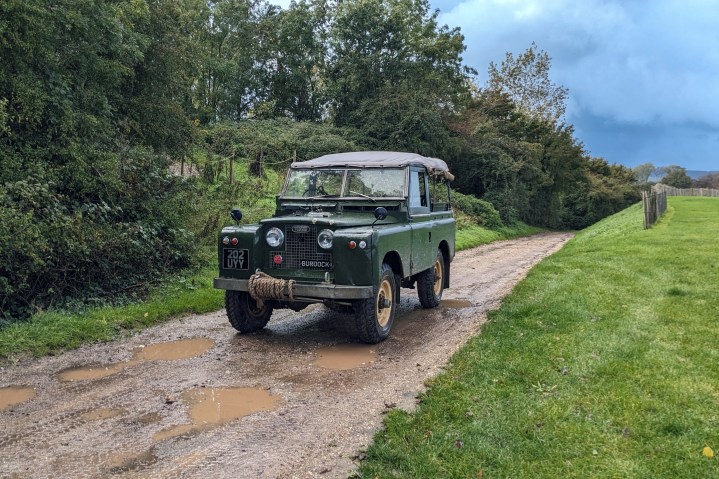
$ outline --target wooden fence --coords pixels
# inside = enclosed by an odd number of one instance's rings
[[[692,196],[715,197],[719,197],[719,189],[701,188],[688,188],[682,189],[669,186],[659,183],[653,186],[653,190],[659,192],[665,192],[669,196]]]
[[[666,211],[667,205],[667,192],[663,191],[657,191],[657,189],[653,189],[650,191],[643,191],[642,194],[644,213],[644,228],[647,229],[651,227],[662,215]]]

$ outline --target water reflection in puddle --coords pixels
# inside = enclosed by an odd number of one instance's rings
[[[189,433],[199,431],[224,424],[256,412],[263,412],[276,410],[280,398],[263,389],[255,388],[200,388],[187,391],[182,394],[182,399],[190,405],[189,415],[192,423],[180,425],[155,433],[152,439],[159,441]]]
[[[0,388],[0,411],[4,411],[4,410],[32,399],[36,394],[34,388],[18,386],[10,386],[8,387]]]
[[[338,345],[321,348],[317,350],[318,359],[313,362],[314,365],[328,369],[343,370],[347,370],[356,368],[374,361],[376,357],[376,346],[372,346],[361,344],[346,344],[342,345]]]
[[[145,347],[135,348],[132,359],[127,362],[107,365],[86,366],[66,369],[58,373],[58,378],[62,381],[79,381],[100,379],[115,374],[125,369],[144,361],[159,360],[176,360],[193,358],[206,352],[214,345],[214,341],[206,338],[193,338],[149,345]]]

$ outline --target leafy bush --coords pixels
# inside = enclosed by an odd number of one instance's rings
[[[0,319],[5,321],[26,317],[37,309],[71,300],[98,301],[142,293],[146,283],[162,273],[193,265],[197,257],[193,234],[183,228],[179,206],[173,200],[185,186],[181,179],[167,175],[159,158],[142,149],[131,149],[122,158],[116,157],[118,167],[111,181],[99,182],[94,199],[88,193],[82,202],[78,201],[79,195],[65,196],[62,184],[39,177],[5,183],[0,191]]]
[[[452,202],[453,206],[459,209],[463,213],[472,217],[477,225],[484,226],[488,228],[498,228],[504,225],[498,212],[491,203],[471,195],[466,195],[453,190],[452,195]],[[459,217],[462,218],[461,214]]]

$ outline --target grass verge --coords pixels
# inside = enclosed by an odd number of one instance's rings
[[[0,357],[11,361],[23,355],[41,356],[58,352],[65,349],[73,349],[83,344],[114,339],[126,332],[150,326],[181,314],[210,312],[223,308],[224,294],[212,287],[212,279],[217,268],[213,265],[206,267],[190,277],[173,277],[167,285],[155,289],[145,301],[122,306],[89,308],[80,312],[51,311],[38,313],[29,320],[8,325],[0,330]]]
[[[446,372],[432,380],[416,412],[391,411],[359,471],[360,477],[464,478],[523,477],[719,477],[719,462],[704,447],[719,448],[719,329],[716,322],[719,317],[719,259],[715,242],[719,232],[719,200],[711,198],[671,198],[667,215],[651,230],[643,230],[640,205],[634,206],[583,231],[562,250],[533,269],[497,311],[493,312],[483,330],[453,357]]]
[[[535,234],[544,230],[541,228],[530,226],[520,222],[512,226],[507,226],[496,229],[489,229],[479,226],[468,226],[458,230],[456,236],[456,247],[457,251],[471,248],[496,241],[516,238]]]
[[[91,308],[77,312],[48,311],[37,314],[27,321],[10,324],[0,329],[0,359],[12,361],[24,355],[41,356],[75,348],[88,343],[112,340],[125,333],[165,321],[175,316],[191,313],[204,313],[221,309],[224,304],[224,292],[212,288],[212,280],[216,275],[216,265],[213,263],[190,277],[177,276],[169,279],[166,285],[156,288],[145,301],[124,306]],[[464,249],[498,240],[532,234],[542,230],[521,224],[515,227],[508,227],[495,231],[473,225],[457,232],[457,249]]]

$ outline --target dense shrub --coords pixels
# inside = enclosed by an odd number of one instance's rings
[[[181,208],[174,200],[185,186],[181,179],[167,175],[160,159],[144,150],[133,149],[118,162],[115,181],[102,183],[103,189],[95,192],[99,198],[92,200],[89,194],[82,203],[78,201],[78,195],[69,196],[62,193],[64,185],[38,177],[5,183],[0,190],[0,318],[6,321],[27,316],[34,310],[69,300],[96,301],[142,293],[146,284],[161,273],[192,265],[197,257],[194,236],[183,228]]]
[[[491,203],[471,195],[466,195],[453,190],[452,195],[452,201],[453,207],[458,208],[461,212],[474,218],[474,222],[478,225],[490,228],[498,228],[504,225],[498,212]]]

